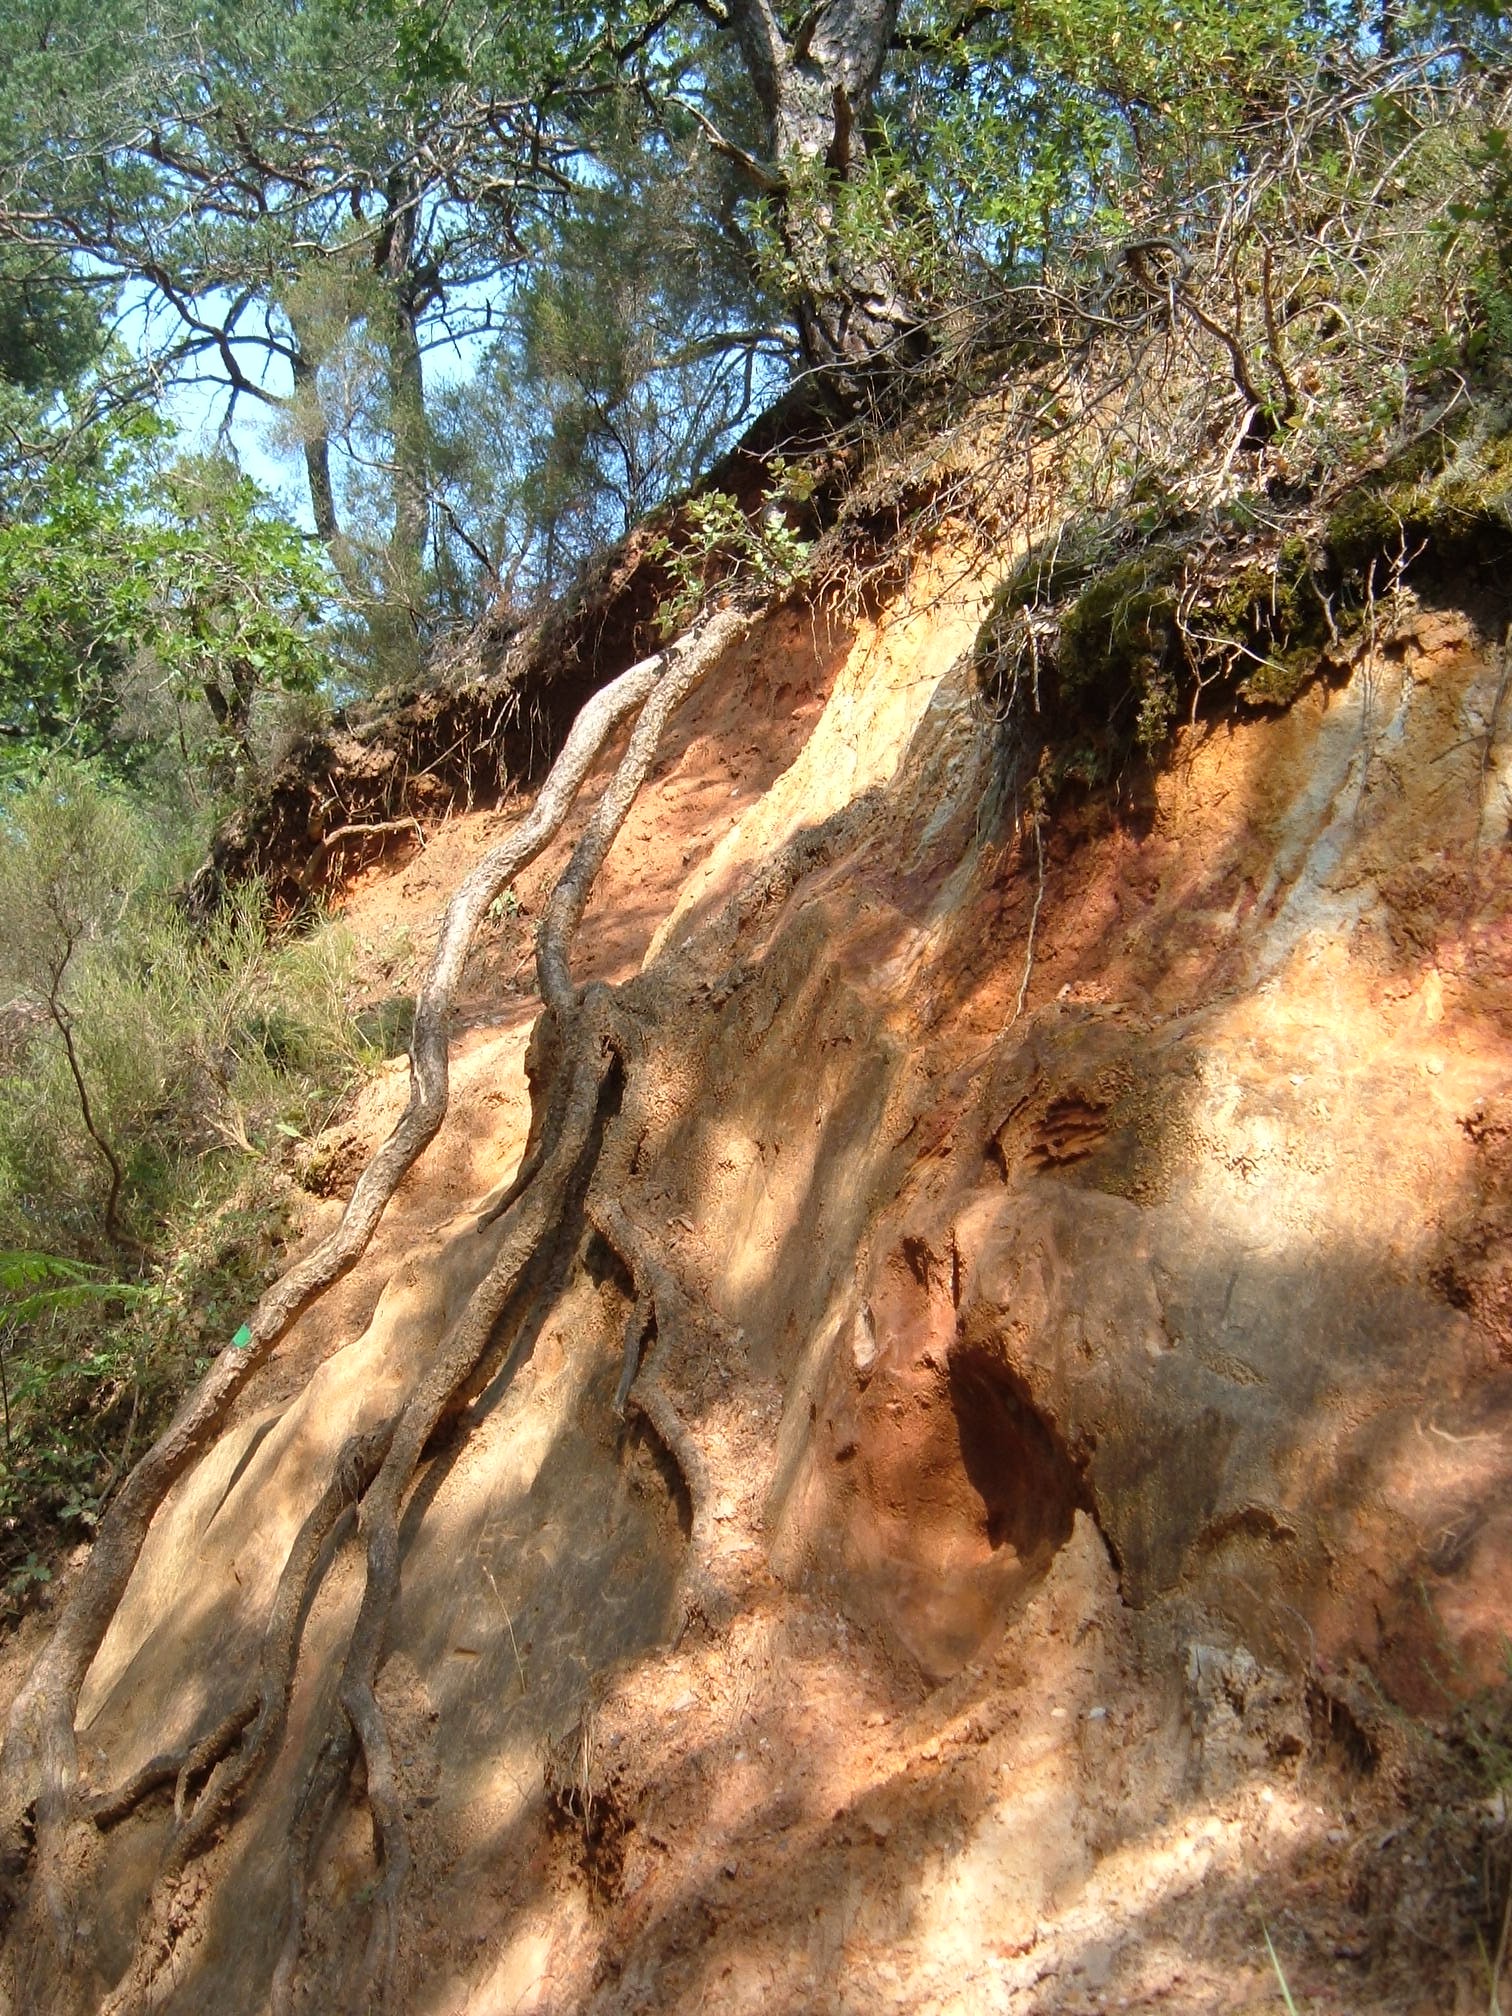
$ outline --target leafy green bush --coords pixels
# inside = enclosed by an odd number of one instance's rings
[[[665,563],[673,585],[659,612],[663,633],[670,635],[686,626],[715,587],[738,585],[785,591],[804,577],[812,545],[786,523],[786,507],[806,503],[812,487],[808,472],[776,456],[769,464],[770,481],[754,520],[731,493],[715,490],[691,498],[683,508],[687,531],[681,539],[661,534],[648,545],[649,554]]]
[[[233,464],[219,458],[174,456],[164,423],[139,412],[109,428],[99,427],[40,469],[19,509],[0,516],[0,718],[11,768],[19,755],[46,763],[53,746],[80,747],[126,776],[170,767],[193,796],[205,777],[221,795],[260,766],[254,715],[276,695],[313,693],[329,670],[322,627],[332,584],[317,550]]]

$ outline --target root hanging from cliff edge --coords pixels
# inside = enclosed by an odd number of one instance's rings
[[[645,1040],[610,988],[577,990],[569,970],[573,940],[608,852],[645,781],[674,711],[753,621],[752,611],[728,604],[707,612],[677,644],[623,673],[583,706],[529,814],[467,873],[448,901],[436,950],[416,1001],[409,1102],[362,1173],[335,1231],[264,1293],[248,1323],[250,1344],[225,1348],[113,1502],[51,1639],[12,1706],[0,1760],[0,1841],[12,1980],[33,1989],[71,1953],[75,1930],[67,1851],[74,1829],[115,1826],[155,1791],[174,1785],[174,1830],[142,1915],[132,1960],[104,2006],[117,2016],[146,2007],[188,1919],[181,1892],[186,1872],[228,1826],[281,1747],[304,1619],[347,1527],[356,1520],[366,1576],[331,1716],[300,1794],[290,1850],[290,1921],[272,1992],[275,2012],[291,2006],[311,1861],[336,1798],[360,1758],[381,1871],[374,1895],[367,1977],[385,2010],[394,2006],[399,1906],[411,1853],[376,1682],[400,1570],[399,1520],[420,1461],[438,1426],[455,1410],[528,1281],[532,1263],[560,1233],[569,1198],[591,1191],[585,1214],[620,1252],[662,1331],[674,1323],[679,1290],[661,1277],[593,1179],[613,1083],[632,1082]],[[325,1490],[304,1521],[281,1571],[252,1686],[219,1725],[180,1753],[160,1755],[116,1789],[98,1792],[80,1782],[74,1720],[81,1686],[129,1583],[153,1516],[174,1484],[215,1443],[235,1399],[299,1316],[356,1265],[399,1184],[439,1130],[447,1109],[450,1010],[469,947],[490,902],[560,831],[587,773],[616,726],[637,715],[626,750],[553,891],[537,940],[542,1016],[536,1032],[531,1133],[518,1175],[478,1227],[497,1242],[488,1270],[446,1333],[426,1371],[387,1421],[343,1446]],[[648,1367],[635,1402],[678,1462],[690,1461]],[[687,1476],[696,1509],[707,1495]]]

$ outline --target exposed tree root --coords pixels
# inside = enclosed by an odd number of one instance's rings
[[[398,1417],[390,1453],[362,1505],[360,1520],[366,1548],[366,1583],[337,1694],[366,1766],[367,1794],[383,1871],[375,1898],[369,1967],[381,1975],[383,2009],[392,2007],[397,1954],[398,1902],[410,1864],[410,1851],[388,1735],[375,1694],[377,1673],[400,1572],[399,1521],[404,1499],[428,1440],[489,1346],[494,1330],[536,1252],[556,1227],[570,1183],[591,1138],[603,1088],[615,1064],[603,1001],[588,1003],[568,1047],[569,1094],[561,1133],[544,1158],[539,1174],[507,1214],[496,1259]]]
[[[352,1747],[350,1731],[345,1726],[329,1731],[299,1797],[291,1833],[289,1856],[290,1912],[286,1934],[274,1971],[271,1988],[272,2016],[289,2016],[306,1914],[311,1864],[332,1804],[349,1771]]]
[[[626,1324],[621,1378],[614,1399],[614,1413],[624,1419],[629,1395],[640,1368],[641,1356],[647,1333],[655,1319],[655,1305],[652,1296],[643,1292],[638,1295]]]
[[[176,1828],[139,1926],[137,1948],[130,1967],[101,2014],[137,2007],[169,1948],[175,1885],[189,1863],[213,1841],[282,1738],[297,1657],[302,1623],[323,1558],[379,1469],[392,1440],[392,1423],[369,1435],[350,1439],[322,1496],[303,1522],[281,1573],[265,1632],[254,1686],[206,1737],[179,1756],[156,1758],[116,1793],[98,1798],[90,1808],[97,1825],[115,1824],[143,1797],[168,1782],[174,1782]],[[200,1778],[204,1780],[191,1802],[189,1789]]]
[[[711,622],[697,645],[673,659],[642,710],[621,763],[590,818],[548,903],[537,942],[538,977],[548,1023],[554,1024],[556,1067],[549,1075],[544,1123],[526,1150],[527,1180],[518,1180],[480,1224],[502,1222],[503,1231],[493,1263],[398,1417],[388,1454],[362,1505],[360,1520],[367,1551],[366,1584],[337,1695],[366,1766],[367,1792],[383,1873],[375,1898],[368,1968],[381,1984],[381,2007],[391,2010],[395,1993],[399,1902],[411,1857],[388,1734],[376,1696],[377,1673],[399,1577],[399,1521],[404,1499],[428,1441],[476,1370],[531,1262],[560,1222],[569,1190],[590,1151],[607,1083],[616,1070],[631,1069],[638,1040],[609,990],[594,986],[580,1002],[569,971],[571,946],[598,872],[645,780],[672,713],[748,622],[731,610]]]
[[[385,840],[400,832],[413,833],[423,849],[425,843],[424,832],[419,820],[412,816],[380,821],[341,825],[321,840],[297,875],[296,882],[301,893],[308,892],[323,877],[334,856],[353,840]]]
[[[679,1597],[685,1621],[697,1612],[709,1617],[716,1604],[708,1569],[714,1542],[714,1490],[706,1459],[682,1417],[662,1375],[665,1367],[688,1350],[700,1316],[683,1286],[606,1186],[590,1196],[585,1207],[590,1220],[631,1274],[637,1296],[627,1336],[620,1391],[642,1417],[675,1464],[687,1489],[690,1512],[689,1546],[680,1578]],[[642,1355],[639,1347],[648,1330],[653,1334]],[[632,1330],[638,1366],[632,1369]]]
[[[678,1585],[685,1623],[695,1613],[709,1614],[715,1602],[709,1569],[714,1537],[714,1489],[705,1457],[681,1416],[662,1373],[692,1349],[700,1328],[708,1329],[708,1313],[697,1307],[650,1237],[633,1219],[622,1203],[634,1157],[649,1129],[658,1089],[643,1071],[628,1082],[622,1108],[622,1126],[601,1161],[584,1202],[585,1216],[623,1264],[633,1283],[634,1303],[626,1329],[623,1367],[615,1405],[619,1413],[629,1406],[639,1413],[678,1469],[688,1495],[690,1515],[689,1543]]]
[[[594,1173],[610,1082],[631,1072],[644,1040],[609,989],[594,986],[580,999],[570,973],[571,945],[601,866],[645,779],[674,709],[751,622],[748,614],[730,606],[713,612],[672,650],[625,673],[584,707],[530,814],[466,875],[448,903],[436,952],[417,1000],[408,1107],[363,1173],[335,1232],[266,1293],[250,1320],[251,1346],[226,1350],[131,1476],[109,1515],[52,1640],[12,1710],[0,1772],[0,1832],[12,1878],[24,1864],[28,1813],[36,1814],[35,1873],[29,1908],[65,1955],[72,1935],[72,1903],[57,1876],[66,1829],[83,1816],[109,1827],[170,1782],[175,1784],[175,1831],[141,1920],[133,1961],[106,2006],[123,2013],[145,2005],[185,1918],[175,1895],[188,1864],[214,1842],[282,1743],[304,1617],[334,1552],[333,1538],[355,1513],[365,1552],[365,1585],[337,1687],[338,1717],[322,1741],[299,1797],[290,1853],[290,1924],[274,1980],[274,2010],[287,2009],[299,1953],[311,1860],[354,1756],[361,1756],[380,1869],[367,1959],[385,2011],[395,1999],[399,1906],[411,1858],[392,1749],[375,1688],[400,1570],[399,1519],[428,1442],[468,1387],[536,1259],[558,1234],[566,1206]],[[172,1484],[214,1440],[236,1395],[299,1314],[356,1263],[394,1190],[439,1128],[448,1103],[448,1014],[469,944],[489,903],[557,832],[591,763],[614,726],[639,707],[629,744],[553,892],[538,937],[537,964],[544,1010],[531,1044],[532,1130],[519,1174],[478,1226],[500,1225],[493,1262],[404,1403],[379,1429],[346,1445],[325,1491],[302,1525],[282,1571],[263,1640],[255,1686],[183,1755],[157,1757],[119,1788],[86,1803],[79,1792],[73,1719],[80,1686],[129,1579],[153,1514]],[[699,1458],[662,1389],[642,1371],[634,1399],[687,1477],[697,1526],[710,1515]],[[674,1324],[677,1289],[604,1206],[660,1333]]]

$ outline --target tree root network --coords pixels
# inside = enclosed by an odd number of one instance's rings
[[[120,2016],[149,2007],[188,1922],[186,1874],[233,1822],[282,1747],[305,1616],[342,1543],[356,1528],[363,1564],[362,1596],[342,1661],[334,1708],[297,1796],[289,1849],[289,1918],[271,1989],[277,2016],[292,2006],[314,1861],[331,1814],[360,1763],[378,1868],[361,1996],[387,2012],[396,2006],[400,1905],[412,1859],[389,1731],[375,1690],[401,1567],[400,1519],[428,1443],[458,1405],[528,1286],[532,1265],[559,1235],[571,1199],[620,1258],[635,1287],[616,1411],[637,1410],[683,1474],[693,1509],[695,1562],[711,1516],[706,1466],[655,1367],[696,1321],[690,1298],[618,1201],[634,1126],[605,1127],[615,1100],[635,1105],[647,1038],[611,988],[573,984],[571,948],[599,872],[649,773],[673,712],[753,622],[753,612],[728,603],[705,614],[677,644],[623,673],[584,704],[531,810],[462,880],[447,903],[437,946],[416,1002],[408,1105],[364,1170],[334,1232],[264,1293],[249,1321],[250,1345],[223,1351],[122,1485],[44,1651],[12,1706],[0,1759],[0,1860],[15,1971],[36,1984],[70,1952],[76,1932],[65,1850],[75,1828],[111,1829],[171,1785],[173,1828],[141,1916],[131,1960],[103,2007]],[[491,1263],[411,1391],[379,1427],[346,1442],[283,1562],[253,1679],[233,1709],[183,1751],[157,1756],[118,1787],[93,1792],[80,1778],[74,1725],[80,1688],[127,1587],[153,1516],[174,1484],[214,1444],[233,1402],[298,1317],[357,1264],[398,1185],[440,1129],[448,1103],[449,1015],[468,950],[489,904],[556,836],[609,735],[633,714],[628,744],[553,890],[537,938],[537,971],[543,1011],[531,1044],[532,1124],[519,1173],[477,1226],[496,1241]]]

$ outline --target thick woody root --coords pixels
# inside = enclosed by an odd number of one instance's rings
[[[289,1927],[274,1983],[274,2010],[287,2007],[295,1978],[311,1864],[334,1800],[360,1755],[381,1870],[374,1903],[366,1979],[379,1983],[384,2008],[392,2007],[398,1950],[399,1904],[411,1859],[390,1738],[377,1700],[376,1683],[399,1576],[399,1524],[406,1498],[429,1441],[466,1392],[534,1263],[560,1232],[569,1201],[590,1175],[610,1078],[627,1067],[638,1039],[607,989],[595,987],[580,1001],[570,974],[570,946],[599,870],[647,775],[673,711],[750,619],[723,611],[661,665],[623,757],[552,894],[538,941],[538,972],[546,1009],[532,1041],[533,1126],[518,1176],[478,1225],[503,1224],[492,1266],[399,1411],[375,1434],[348,1447],[337,1476],[308,1517],[285,1566],[265,1636],[256,1687],[183,1757],[155,1759],[127,1785],[94,1803],[97,1823],[111,1824],[151,1791],[174,1780],[177,1828],[141,1924],[134,1960],[108,2006],[120,2014],[142,2006],[171,1951],[175,1883],[191,1859],[212,1843],[281,1741],[297,1655],[298,1625],[331,1552],[330,1538],[358,1500],[367,1579],[337,1690],[339,1711],[303,1786],[291,1843]],[[476,868],[451,901],[449,920],[470,884],[483,895],[468,906],[480,916],[493,886]]]
[[[652,1240],[636,1225],[619,1200],[623,1186],[611,1179],[594,1184],[585,1203],[585,1215],[630,1273],[635,1297],[625,1334],[624,1360],[616,1404],[617,1412],[637,1411],[676,1465],[688,1493],[692,1525],[678,1593],[684,1621],[697,1614],[708,1614],[716,1604],[707,1567],[713,1552],[715,1492],[707,1461],[665,1382],[664,1371],[690,1351],[707,1320],[673,1271],[664,1264]],[[635,1140],[635,1129],[625,1129],[622,1138]]]
[[[595,844],[584,857],[582,841],[557,892],[555,936],[541,969],[552,981],[551,1005],[562,1007],[571,995],[563,948],[582,913],[595,874],[639,784],[671,709],[751,621],[743,612],[724,607],[711,614],[678,645],[622,674],[583,707],[529,815],[471,869],[447,905],[436,950],[416,1000],[409,1101],[397,1125],[366,1167],[334,1232],[267,1291],[248,1320],[249,1344],[224,1350],[126,1481],[108,1513],[48,1645],[12,1705],[0,1760],[0,1865],[9,1904],[32,1853],[38,1879],[32,1905],[64,1954],[72,1939],[73,1900],[58,1875],[64,1835],[80,1809],[74,1715],[80,1688],[128,1583],[152,1518],[170,1488],[214,1441],[235,1398],[299,1315],[360,1259],[392,1194],[441,1126],[449,1096],[448,1047],[451,1004],[469,946],[492,899],[555,837],[590,766],[613,729],[637,708],[657,719],[654,731],[642,720],[631,739],[650,748],[616,820],[594,815]]]
[[[188,1749],[156,1756],[120,1786],[88,1801],[88,1814],[102,1830],[115,1826],[156,1790],[175,1784],[175,1858],[180,1866],[196,1853],[239,1797],[269,1743],[276,1740],[298,1650],[300,1626],[323,1551],[354,1515],[355,1507],[378,1468],[392,1432],[390,1426],[371,1435],[350,1440],[338,1458],[335,1475],[301,1527],[282,1571],[261,1649],[256,1683],[215,1729]],[[240,1737],[242,1746],[234,1761],[230,1753]],[[195,1780],[204,1781],[190,1797]]]
[[[360,1519],[366,1550],[366,1585],[337,1694],[365,1764],[367,1797],[383,1872],[374,1899],[368,1969],[381,1980],[383,2009],[393,2005],[400,1899],[412,1859],[390,1743],[376,1695],[376,1682],[388,1620],[397,1593],[400,1562],[398,1528],[404,1500],[428,1441],[489,1348],[495,1329],[534,1257],[558,1227],[572,1179],[590,1146],[605,1086],[616,1064],[603,1016],[590,1005],[569,1042],[566,1068],[571,1080],[562,1127],[535,1180],[506,1216],[500,1246],[492,1267],[399,1417],[389,1456],[363,1503]]]
[[[291,1910],[288,1928],[275,1968],[271,1988],[271,2016],[290,2016],[310,1875],[316,1845],[322,1835],[329,1812],[349,1772],[352,1746],[350,1732],[344,1725],[329,1731],[299,1797],[291,1833],[289,1853]]]
[[[591,1152],[607,1083],[616,1068],[630,1069],[636,1040],[608,990],[593,987],[580,1002],[570,972],[570,947],[598,873],[649,771],[671,715],[748,620],[731,612],[731,620],[670,666],[640,714],[621,764],[588,822],[548,903],[537,944],[538,979],[548,1021],[555,1025],[559,1060],[546,1091],[544,1125],[528,1147],[521,1175],[479,1225],[502,1219],[504,1230],[493,1264],[399,1416],[389,1453],[360,1510],[367,1569],[363,1600],[348,1649],[337,1696],[366,1768],[366,1792],[383,1872],[375,1894],[367,1976],[378,1983],[384,2012],[395,2006],[399,1910],[411,1854],[387,1729],[376,1696],[377,1674],[399,1577],[399,1521],[406,1495],[427,1443],[475,1372],[531,1262],[560,1225],[569,1190]],[[294,1872],[291,1888],[293,1950],[308,1877],[305,1869]]]
[[[89,1811],[99,1827],[113,1826],[154,1790],[175,1783],[175,1829],[140,1923],[133,1961],[100,2013],[109,2016],[140,2006],[169,1947],[175,1886],[190,1862],[211,1846],[279,1744],[284,1730],[304,1618],[321,1570],[385,1457],[394,1431],[391,1424],[369,1435],[352,1438],[343,1449],[330,1483],[301,1526],[282,1571],[262,1643],[255,1685],[210,1733],[185,1752],[155,1758],[122,1787],[93,1801]]]
[[[679,1470],[688,1495],[692,1523],[679,1591],[684,1620],[708,1608],[710,1591],[707,1564],[713,1551],[715,1494],[708,1464],[663,1378],[664,1371],[697,1347],[700,1331],[707,1331],[710,1313],[696,1304],[651,1237],[632,1217],[622,1201],[628,1189],[631,1167],[652,1127],[654,1074],[643,1060],[638,1070],[627,1071],[619,1125],[606,1145],[583,1202],[584,1216],[626,1269],[632,1283],[633,1302],[625,1327],[621,1374],[614,1402],[616,1416],[638,1413]],[[620,1041],[625,1056],[646,1050],[645,1040],[625,1026]]]

